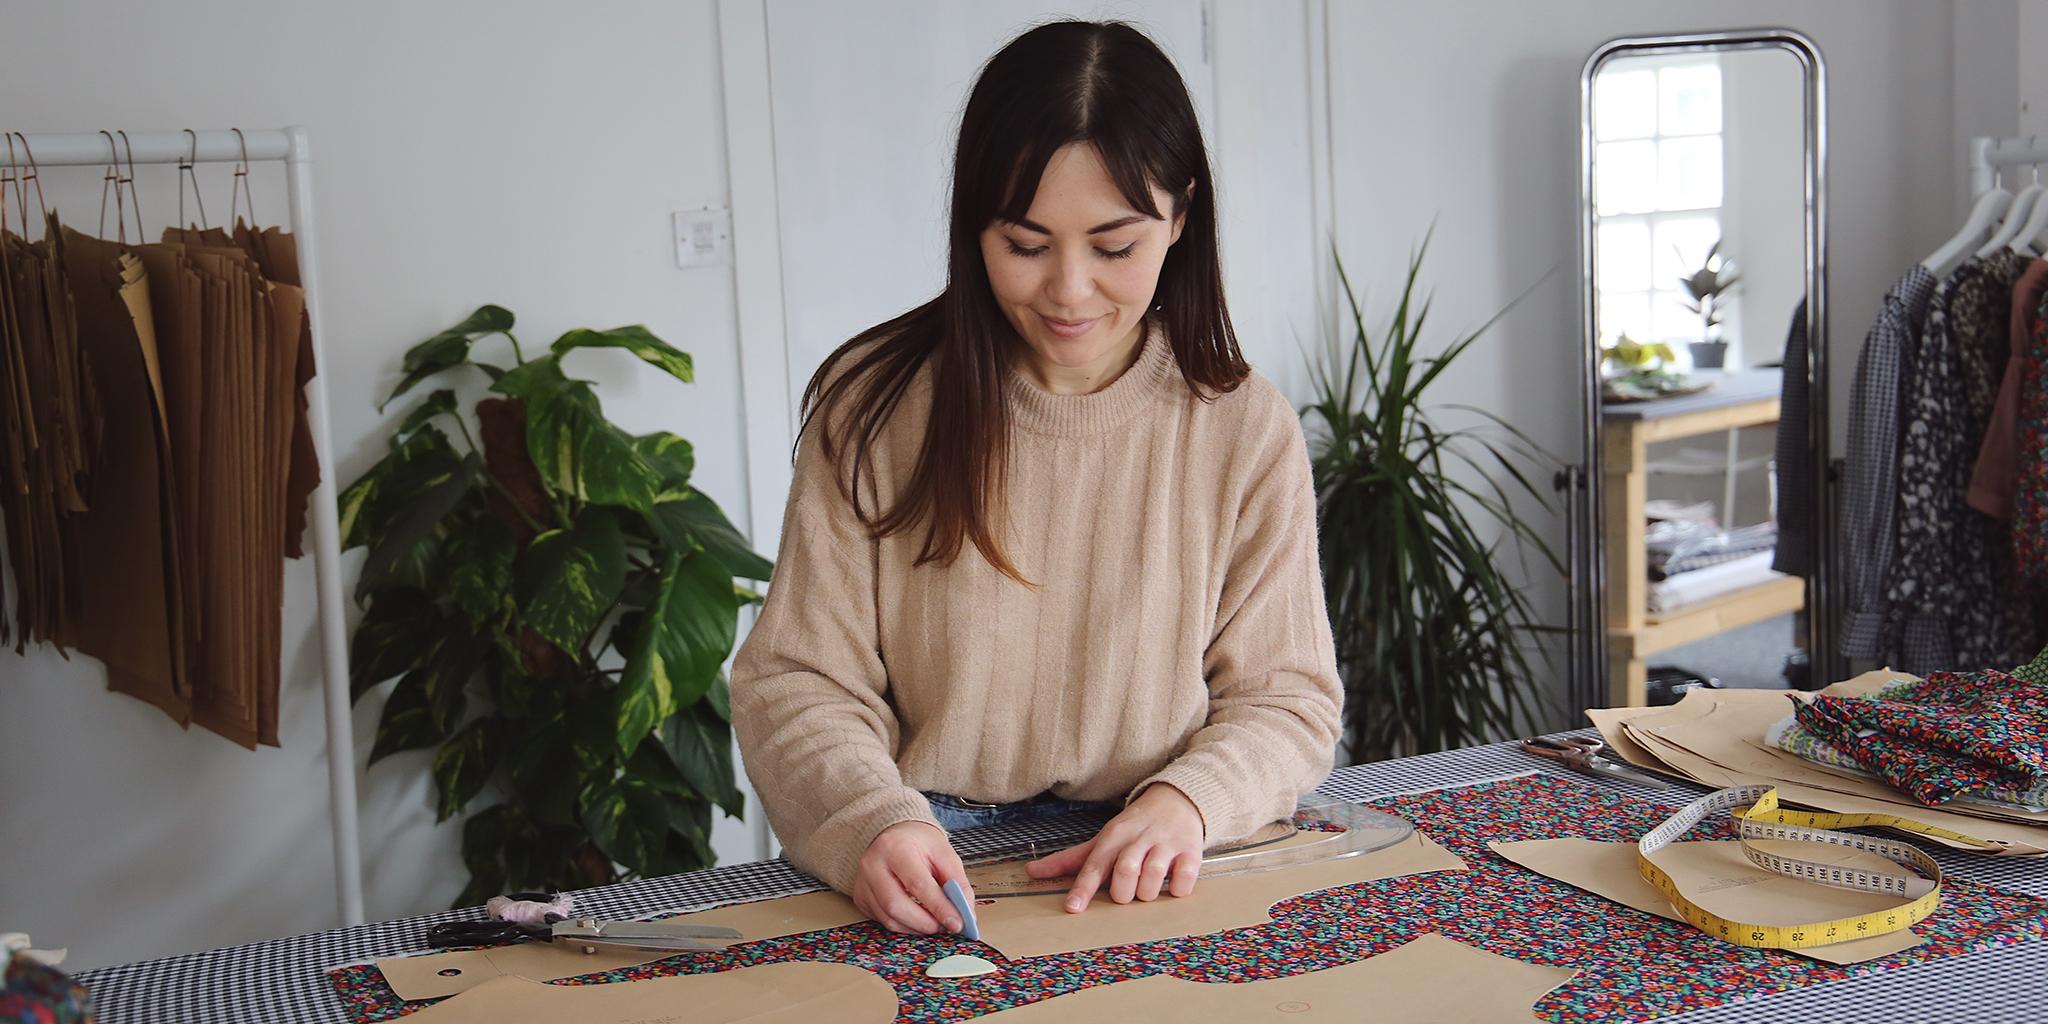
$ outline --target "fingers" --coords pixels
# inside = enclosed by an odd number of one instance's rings
[[[1126,846],[1114,859],[1114,867],[1109,887],[1110,899],[1119,904],[1127,904],[1134,899],[1148,855],[1155,848],[1149,844],[1134,842]]]
[[[1030,877],[1039,879],[1056,878],[1073,875],[1086,860],[1099,840],[1092,839],[1077,846],[1056,852],[1027,863],[1026,870]]]
[[[1141,901],[1157,900],[1171,866],[1175,861],[1174,852],[1164,847],[1155,847],[1146,857],[1143,868],[1138,877],[1135,890],[1135,898]]]
[[[963,862],[948,842],[941,856],[937,860],[938,877],[942,886],[945,881],[957,881],[968,904],[972,906],[975,900],[975,896],[972,884],[968,878]],[[948,900],[947,905],[952,901]]]
[[[1076,874],[1076,881],[1069,891],[1064,908],[1070,913],[1079,913],[1085,910],[1113,867],[1116,855],[1120,851],[1118,847],[1104,842],[1099,838],[1090,844],[1093,848]]]
[[[934,877],[934,864],[927,861],[921,864],[901,865],[902,871],[896,876],[903,890],[921,905],[918,909],[924,912],[926,917],[950,932],[959,932],[965,924]]]
[[[1200,872],[1201,858],[1199,853],[1189,854],[1183,852],[1174,862],[1171,872],[1170,893],[1176,897],[1186,897],[1193,893],[1196,880]]]

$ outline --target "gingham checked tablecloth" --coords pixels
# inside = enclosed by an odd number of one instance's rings
[[[323,969],[422,950],[426,926],[458,914],[446,913],[326,931],[84,972],[79,978],[90,990],[102,1024],[293,1022],[348,1023]],[[1675,1024],[1722,1022],[1801,1022],[1805,1024],[1966,1021],[1976,1024],[2048,1020],[2048,941],[2033,941],[1662,1018]],[[575,893],[577,908],[594,916],[620,918],[812,891],[821,887],[782,860],[731,865],[682,875],[628,882]],[[1320,790],[1331,796],[1362,801],[1403,792],[1457,786],[1557,766],[1505,743],[1337,769]],[[1933,850],[1946,872],[2036,896],[2048,896],[2048,863]],[[1051,822],[959,832],[954,840],[963,855],[1013,848],[1028,839],[1056,844],[1085,838],[1074,823]],[[1677,805],[1706,790],[1681,784],[1659,791],[1619,781],[1570,776],[1659,804]]]

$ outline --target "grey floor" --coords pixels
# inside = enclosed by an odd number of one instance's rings
[[[1786,656],[1797,650],[1794,615],[1786,615],[1740,628],[1656,655],[1649,661],[1652,666],[1674,665],[1688,669],[1697,674],[1719,678],[1726,687],[1784,689],[1789,685],[1783,674]]]

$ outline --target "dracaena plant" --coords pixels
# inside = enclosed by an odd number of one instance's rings
[[[1460,405],[1443,405],[1478,418],[1473,427],[1442,427],[1427,399],[1446,371],[1469,351],[1493,320],[1428,355],[1422,343],[1431,303],[1414,295],[1427,241],[1412,256],[1395,311],[1377,337],[1369,326],[1340,259],[1337,266],[1353,327],[1330,338],[1326,352],[1312,361],[1314,401],[1303,409],[1317,497],[1322,572],[1346,697],[1346,741],[1353,760],[1374,760],[1485,742],[1516,734],[1549,718],[1527,641],[1556,629],[1540,624],[1524,584],[1510,571],[1509,556],[1563,573],[1562,562],[1517,510],[1515,498],[1548,504],[1523,468],[1556,461],[1530,439],[1488,411]]]
[[[489,305],[406,353],[402,380],[384,406],[429,379],[459,369],[488,376],[490,395],[474,403],[474,431],[452,388],[433,391],[398,422],[386,455],[339,498],[343,548],[368,548],[354,596],[363,613],[350,644],[354,698],[395,677],[376,730],[371,765],[402,750],[436,747],[431,768],[441,821],[464,814],[462,853],[471,877],[458,906],[514,889],[565,889],[709,866],[713,808],[737,817],[744,812],[731,757],[728,696],[721,668],[734,643],[738,610],[760,597],[735,580],[767,580],[770,570],[711,499],[690,485],[694,449],[670,433],[629,434],[606,419],[590,383],[567,375],[562,360],[580,349],[619,349],[687,382],[694,378],[690,357],[638,326],[567,332],[538,358],[524,358],[505,308]],[[474,359],[478,344],[498,336],[508,341],[509,366]]]

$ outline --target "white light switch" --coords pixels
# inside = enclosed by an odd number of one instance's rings
[[[677,266],[687,268],[727,265],[731,263],[732,241],[731,217],[729,209],[705,207],[699,210],[673,211],[672,220]]]

